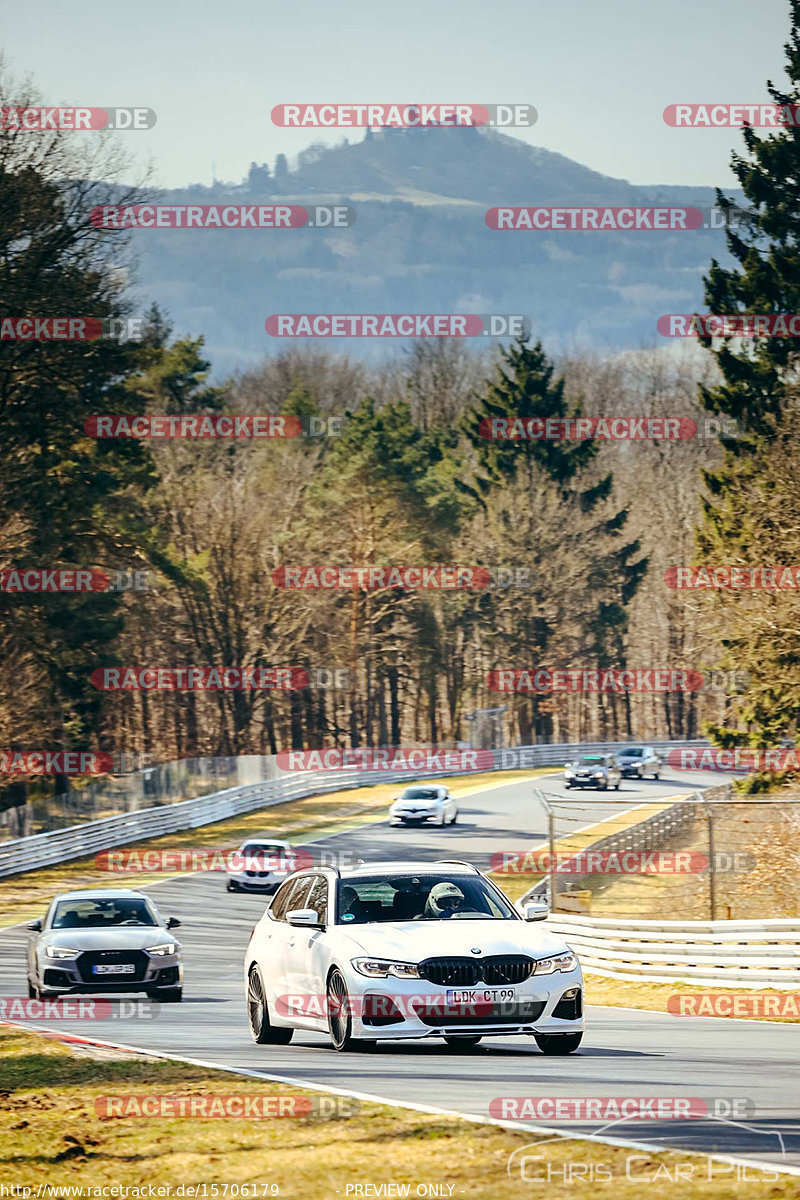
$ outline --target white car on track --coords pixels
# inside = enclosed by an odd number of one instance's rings
[[[336,1050],[356,1049],[361,1045],[389,1039],[444,1038],[449,1044],[468,1048],[485,1036],[532,1035],[545,1054],[566,1054],[578,1049],[583,1033],[583,979],[578,959],[561,937],[533,924],[547,917],[547,904],[529,903],[523,918],[498,888],[476,868],[461,862],[364,864],[355,869],[313,868],[296,873],[283,884],[251,935],[244,966],[248,1018],[253,1039],[258,1043],[289,1044],[295,1028],[328,1033]]]
[[[448,824],[455,824],[459,811],[456,799],[451,795],[446,786],[433,784],[418,784],[407,787],[401,795],[395,799],[390,808],[390,824],[395,825],[420,825],[428,822],[441,826]]]
[[[298,868],[297,857],[289,842],[273,840],[265,836],[248,839],[231,858],[227,874],[227,892],[256,892],[273,893],[288,875]]]

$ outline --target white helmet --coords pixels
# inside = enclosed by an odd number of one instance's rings
[[[428,915],[440,917],[446,912],[453,912],[464,900],[464,895],[460,888],[452,882],[448,881],[436,884],[431,890],[426,905],[426,911]]]

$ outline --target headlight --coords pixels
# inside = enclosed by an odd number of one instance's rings
[[[572,777],[574,774],[574,770],[569,766],[565,768],[565,776]]]
[[[352,966],[361,974],[371,978],[385,978],[392,975],[399,978],[419,978],[418,967],[414,964],[385,960],[365,958],[352,959]]]
[[[45,955],[52,959],[67,959],[77,957],[81,952],[80,950],[50,945],[45,948]]]
[[[537,961],[534,970],[534,974],[549,974],[558,971],[565,972],[569,972],[575,969],[579,963],[574,953],[570,951],[562,954]]]
[[[165,956],[175,953],[175,942],[169,942],[152,947],[146,948],[147,953],[156,956]]]
[[[593,773],[593,777],[596,778],[602,778],[604,777],[604,773],[602,770],[598,770]]]

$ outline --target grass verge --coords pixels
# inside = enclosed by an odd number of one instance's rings
[[[0,1178],[3,1184],[35,1189],[44,1184],[90,1189],[108,1185],[131,1187],[154,1185],[188,1186],[217,1184],[219,1200],[225,1200],[224,1184],[238,1196],[277,1196],[330,1200],[354,1194],[352,1185],[407,1184],[413,1198],[419,1185],[440,1185],[439,1196],[491,1200],[498,1195],[529,1198],[550,1177],[546,1193],[550,1199],[596,1200],[598,1181],[614,1183],[608,1194],[638,1200],[646,1187],[681,1179],[681,1196],[690,1200],[729,1200],[742,1194],[735,1167],[684,1153],[650,1154],[583,1141],[541,1138],[526,1132],[470,1123],[460,1118],[422,1114],[387,1105],[364,1104],[356,1115],[275,1119],[98,1117],[94,1102],[104,1096],[137,1095],[259,1094],[264,1096],[315,1095],[292,1086],[267,1083],[169,1061],[83,1056],[54,1040],[0,1025]],[[760,1194],[775,1198],[800,1197],[800,1179],[746,1169],[750,1187],[769,1186]],[[524,1147],[528,1156],[527,1179],[506,1171],[510,1156]]]
[[[755,991],[760,996],[778,1001],[785,999],[795,1002],[793,1007],[800,1008],[800,999],[798,995],[772,989],[752,987],[744,988],[708,987],[689,982],[660,983],[641,981],[628,981],[587,973],[585,977],[586,1002],[590,1004],[641,1009],[666,1013],[669,997],[679,994],[726,996],[749,998]],[[800,1015],[754,1012],[746,1014],[749,1019],[795,1023],[800,1023]],[[739,1018],[715,1011],[715,1015],[734,1020]],[[678,1022],[682,1019],[677,1014],[674,1019]]]
[[[333,834],[339,834],[369,822],[385,820],[390,800],[402,789],[398,783],[388,783],[299,799],[261,809],[216,823],[134,843],[137,849],[237,847],[249,836],[264,833],[299,844]],[[42,916],[51,898],[61,891],[97,886],[139,886],[169,877],[165,874],[111,874],[98,869],[93,857],[68,862],[0,880],[0,929]],[[491,787],[534,779],[554,772],[552,767],[529,770],[483,773],[434,781],[447,785],[455,796],[464,797]]]

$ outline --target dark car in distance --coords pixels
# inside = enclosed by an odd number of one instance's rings
[[[634,746],[627,746],[617,752],[616,758],[623,776],[644,778],[644,776],[649,775],[656,779],[660,778],[661,759],[652,747],[645,745],[639,744]]]
[[[620,785],[622,773],[613,754],[596,754],[583,756],[566,765],[564,773],[565,786],[569,789],[574,787],[578,788],[593,787],[604,791],[611,787],[618,791]]]

